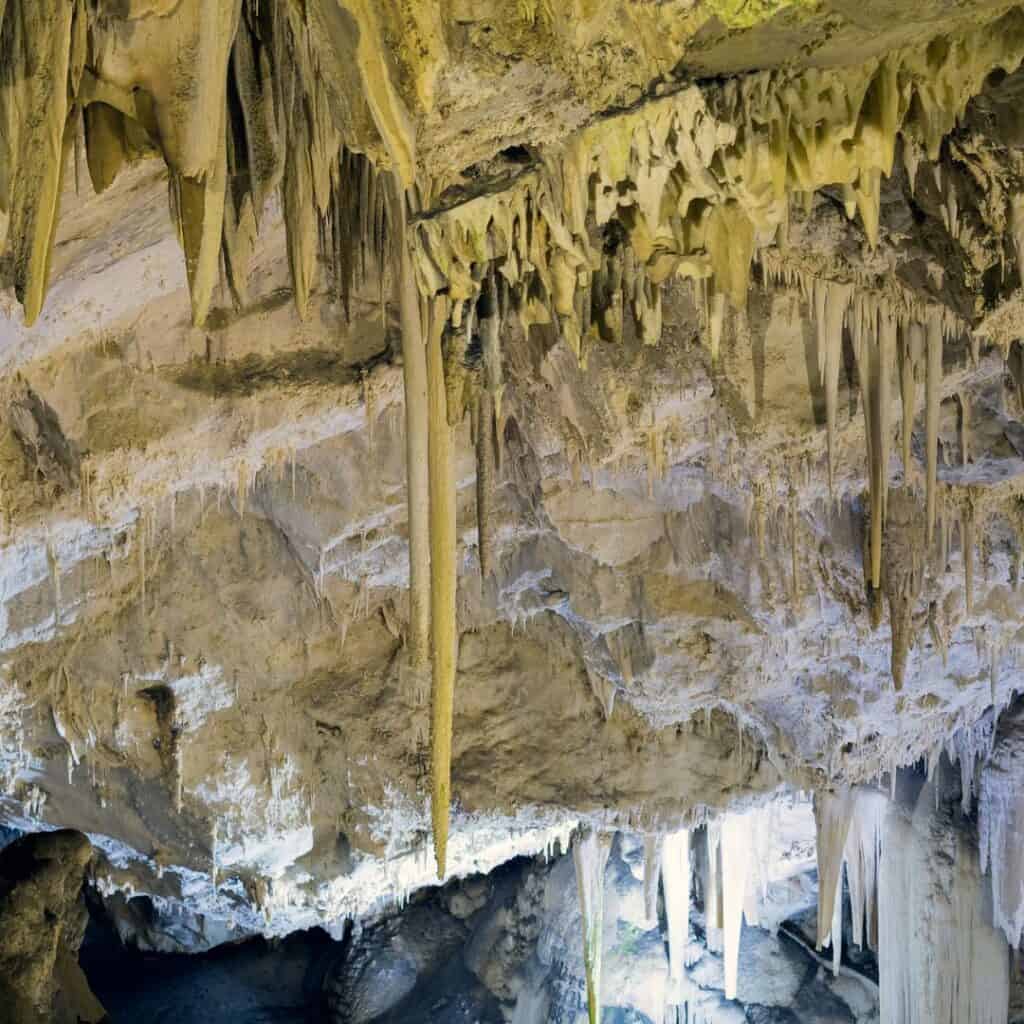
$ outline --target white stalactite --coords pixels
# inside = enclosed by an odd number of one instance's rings
[[[945,810],[936,811],[932,783],[925,784],[912,817],[894,806],[886,817],[883,855],[879,880],[879,954],[880,1024],[1007,1024],[1009,985],[1008,952],[1004,936],[991,926],[988,898],[975,849],[960,829],[954,829]]]
[[[833,973],[837,974],[841,951],[841,922],[843,862],[855,801],[854,793],[845,788],[834,793],[818,792],[815,797],[815,813],[817,833],[818,884],[819,888],[816,947],[819,951],[830,941],[833,947]]]
[[[661,870],[662,850],[662,836],[655,834],[649,834],[644,836],[644,902],[646,919],[653,927],[657,922],[657,907],[658,885]]]
[[[990,875],[994,922],[1014,948],[1019,948],[1024,937],[1024,712],[1019,712],[1005,720],[989,760],[981,772],[979,803],[979,824],[981,865]]]
[[[853,943],[859,947],[877,949],[878,878],[884,822],[889,802],[884,795],[875,790],[864,788],[855,791],[853,814],[846,842],[846,876],[850,891]]]
[[[674,989],[683,980],[689,942],[689,922],[691,891],[690,830],[684,829],[666,836],[663,843],[661,867],[664,890],[664,900],[668,931],[670,974],[670,984]]]
[[[746,895],[752,850],[749,819],[747,815],[735,814],[725,817],[721,824],[721,871],[725,974],[725,995],[727,999],[735,999],[737,994],[739,957],[743,920],[743,911]]]
[[[722,941],[723,916],[722,907],[722,886],[720,865],[721,851],[721,822],[716,820],[708,823],[705,829],[706,850],[705,906],[706,928],[706,939],[709,951],[721,953],[723,948]]]
[[[843,893],[843,874],[844,866],[850,890],[854,943],[863,948],[866,933],[869,947],[876,948],[874,938],[877,916],[877,878],[881,847],[882,825],[888,802],[883,794],[868,788],[844,789],[832,793],[820,792],[815,797],[819,891],[816,947],[820,950],[831,941],[833,973],[838,976],[841,959]]]

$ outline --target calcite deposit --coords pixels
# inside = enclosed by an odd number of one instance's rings
[[[509,1021],[556,1020],[588,992],[590,1024],[625,991],[619,954],[607,954],[603,889],[622,896],[633,850],[646,850],[636,947],[664,960],[659,1010],[716,1022],[744,992],[742,943],[817,907],[798,954],[828,968],[851,1016],[869,992],[887,1024],[1003,1021],[1014,971],[983,974],[944,921],[884,919],[878,895],[927,863],[935,886],[951,885],[953,931],[985,927],[989,961],[1022,941],[1020,730],[1024,548],[1024,7],[1001,0],[570,0],[0,0],[0,821],[21,831],[76,828],[93,844],[88,890],[126,943],[188,953],[320,926],[345,945],[365,926],[395,939],[394,913],[427,886],[492,872],[517,857],[557,856],[517,882],[535,895],[576,861],[581,981],[559,996],[544,931],[498,915],[524,948],[498,971],[471,938],[496,908],[455,916],[471,973]],[[775,872],[771,844],[793,848],[792,801],[816,817],[817,897],[805,900],[810,867]],[[996,996],[957,1011],[905,947],[942,949],[942,968]],[[720,999],[699,983],[701,957],[721,957]],[[562,915],[552,894],[537,921]]]

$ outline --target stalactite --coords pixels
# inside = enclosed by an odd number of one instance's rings
[[[662,855],[662,835],[652,833],[644,835],[644,874],[643,883],[645,918],[652,925],[657,923],[657,908],[658,886],[661,875]]]
[[[968,616],[972,615],[974,610],[974,569],[975,547],[975,513],[972,499],[968,498],[961,513],[961,540],[964,570],[965,600],[966,612]]]
[[[891,311],[880,307],[874,300],[865,298],[860,301],[854,323],[854,338],[865,418],[871,506],[870,525],[870,584],[876,592],[881,586],[882,544],[887,503],[888,469],[892,443],[890,377],[895,352],[896,320]]]
[[[966,393],[961,392],[956,395],[959,413],[958,419],[961,462],[961,466],[967,466],[970,461],[970,400]]]
[[[24,308],[25,324],[32,325],[40,313],[48,282],[67,149],[72,137],[68,130],[69,99],[77,89],[71,55],[75,15],[85,16],[79,4],[57,0],[12,0],[0,30],[0,122],[7,137],[0,144],[0,209],[11,212],[7,235],[15,293]]]
[[[583,923],[583,945],[587,992],[589,1024],[599,1024],[602,1018],[601,999],[604,898],[604,876],[611,845],[611,836],[588,831],[574,841],[573,852],[581,914]]]
[[[1019,949],[1024,935],[1024,849],[1019,838],[1024,832],[1024,758],[1024,733],[1021,710],[1017,708],[1009,712],[1001,721],[989,756],[981,771],[978,802],[979,844],[982,869],[989,872],[993,912],[993,924],[1002,930],[1012,949]]]
[[[878,331],[879,367],[877,390],[877,408],[879,437],[878,458],[881,466],[877,474],[880,493],[881,528],[887,514],[888,504],[888,481],[892,436],[892,423],[891,378],[896,352],[897,324],[895,316],[888,310],[880,310]],[[873,559],[881,558],[881,544],[879,540],[877,555],[873,549]]]
[[[665,836],[662,849],[662,871],[665,909],[668,931],[670,974],[670,984],[678,985],[682,982],[688,954],[691,888],[690,833],[688,829],[683,829]]]
[[[1008,956],[1004,937],[991,926],[984,887],[973,843],[950,823],[946,809],[936,810],[932,783],[925,783],[911,817],[895,807],[886,817],[879,877],[879,979],[881,1024],[1006,1024],[1009,997]]]
[[[451,428],[448,423],[442,344],[447,318],[447,301],[439,297],[430,310],[426,360],[429,431],[428,459],[429,467],[429,517],[430,543],[432,691],[432,817],[435,853],[439,879],[445,876],[451,792],[451,757],[454,691],[458,641],[456,613],[457,563],[456,485],[454,474]]]
[[[928,320],[926,326],[927,364],[926,383],[926,499],[927,543],[930,547],[933,542],[936,516],[937,470],[940,402],[943,373],[942,361],[943,345],[942,325],[937,316],[933,314]]]
[[[227,180],[225,137],[223,128],[225,113],[220,111],[221,128],[217,136],[220,141],[215,162],[201,180],[177,174],[171,176],[170,184],[173,194],[172,206],[177,215],[179,235],[184,253],[186,271],[191,299],[193,324],[200,326],[205,323],[219,275]]]
[[[838,404],[838,389],[842,357],[842,345],[843,325],[853,293],[853,287],[847,284],[819,281],[815,283],[815,309],[817,326],[819,370],[822,377],[826,400],[827,443],[829,488],[831,494],[834,490],[835,453],[837,430]]]
[[[721,824],[722,911],[724,933],[725,999],[735,999],[737,994],[739,957],[743,920],[743,912],[748,882],[752,848],[749,824],[746,814],[731,814],[725,816]]]
[[[891,492],[889,513],[885,534],[885,554],[882,586],[888,602],[891,631],[891,669],[896,691],[902,690],[909,652],[915,640],[914,620],[918,601],[924,582],[925,548],[920,505],[917,493],[910,487],[904,486]]]
[[[302,104],[302,97],[297,81],[293,80],[287,84],[285,117],[291,125],[292,137],[286,151],[282,193],[287,252],[295,306],[301,319],[308,318],[310,297],[315,283],[318,235],[314,200],[311,161],[312,145]]]
[[[798,607],[800,599],[799,552],[799,536],[798,532],[799,520],[799,510],[796,490],[791,477],[790,486],[790,493],[787,506],[789,524],[791,564],[791,597],[794,607]]]
[[[901,426],[904,482],[910,483],[912,462],[911,446],[916,409],[918,384],[925,345],[924,328],[918,323],[914,322],[904,327],[899,334],[899,358],[902,407],[902,422]]]
[[[850,828],[855,799],[850,789],[844,788],[834,793],[820,792],[816,794],[814,807],[817,833],[818,888],[817,936],[816,945],[819,952],[830,940],[833,948],[833,973],[837,973],[838,964],[841,956],[841,916],[837,914],[837,904],[841,912],[844,853]],[[840,927],[836,928],[836,916]]]
[[[707,930],[707,938],[708,948],[721,953],[722,947],[723,913],[723,902],[721,860],[721,822],[717,820],[708,823],[705,828],[706,856],[706,875],[704,888],[705,915]]]
[[[146,553],[145,520],[144,516],[140,518],[137,530],[139,547],[140,604],[143,616],[146,616],[147,600],[147,564]]]
[[[873,790],[862,788],[855,791],[855,803],[845,851],[846,874],[850,892],[853,943],[861,948],[878,949],[877,925],[878,921],[878,874],[882,853],[883,828],[888,803],[883,795]]]
[[[479,560],[481,575],[485,579],[490,576],[493,570],[494,544],[494,438],[494,415],[493,398],[486,389],[480,389],[475,397],[476,407],[475,421],[476,425],[475,450],[476,454],[476,498]]]
[[[717,367],[720,349],[724,328],[726,312],[726,297],[724,293],[716,291],[711,298],[711,306],[709,314],[709,340],[712,366]]]
[[[865,233],[871,246],[877,246],[879,235],[880,211],[880,194],[881,172],[876,168],[862,170],[858,183],[853,189],[856,203]]]
[[[406,199],[396,178],[391,176],[387,180],[389,217],[392,228],[391,256],[393,268],[392,277],[397,290],[402,337],[403,373],[405,404],[405,445],[409,547],[409,634],[407,643],[410,666],[417,672],[426,668],[430,649],[430,558],[429,411],[427,388],[427,356],[418,296],[409,253],[406,226]]]
[[[504,387],[501,341],[503,318],[502,307],[505,300],[502,293],[508,289],[504,281],[497,273],[490,273],[487,278],[484,293],[486,304],[482,318],[481,337],[484,377],[484,385],[492,397],[494,422],[499,429],[502,421],[502,399]],[[496,436],[495,453],[497,467],[501,465],[500,437]],[[498,428],[496,435],[501,434]]]
[[[476,393],[475,440],[477,472],[476,482],[478,545],[481,574],[485,579],[494,569],[494,514],[493,509],[496,471],[500,466],[500,413],[503,384],[500,343],[502,319],[498,276],[491,272],[483,283],[479,305],[482,364],[482,386]]]

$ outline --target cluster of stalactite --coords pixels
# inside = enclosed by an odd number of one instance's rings
[[[221,271],[237,303],[244,303],[251,258],[266,200],[280,188],[296,307],[304,316],[316,281],[318,257],[324,257],[344,298],[376,258],[380,264],[385,248],[385,202],[372,161],[345,146],[354,138],[366,139],[374,93],[351,42],[325,24],[325,8],[252,0],[185,0],[166,18],[160,4],[129,4],[116,15],[95,0],[5,0],[0,11],[0,210],[9,216],[8,238],[15,290],[29,325],[36,320],[43,306],[65,172],[73,156],[77,174],[81,152],[95,192],[105,191],[125,166],[142,156],[158,153],[168,165],[171,209],[183,249],[195,323],[205,321]]]
[[[0,0],[0,209],[10,217],[7,238],[16,293],[31,324],[43,307],[65,168],[82,145],[93,188],[102,192],[126,164],[146,153],[159,153],[169,168],[171,207],[184,252],[194,322],[204,322],[222,271],[236,302],[244,305],[249,267],[266,199],[280,189],[296,308],[306,315],[321,261],[347,307],[356,286],[375,277],[382,291],[389,267],[401,319],[405,385],[410,556],[409,654],[415,669],[433,665],[432,800],[436,856],[443,876],[449,813],[453,698],[457,655],[455,486],[451,429],[469,411],[475,424],[480,565],[485,574],[493,564],[492,491],[501,453],[501,331],[512,315],[523,325],[552,322],[582,361],[591,343],[621,339],[629,315],[642,341],[654,344],[662,334],[661,285],[674,275],[699,281],[715,363],[727,307],[744,308],[754,256],[770,269],[769,247],[785,248],[790,202],[826,186],[840,186],[872,245],[879,237],[880,178],[891,173],[901,133],[910,152],[936,159],[941,143],[992,70],[1015,68],[1024,56],[1024,12],[1016,8],[999,20],[843,69],[774,70],[677,90],[591,123],[496,190],[422,206],[440,190],[416,165],[414,134],[387,67],[379,20],[364,0],[349,0],[339,21],[330,4],[183,0],[167,18],[160,3],[128,4],[117,16],[95,0]],[[909,474],[909,425],[921,380],[925,391],[927,539],[935,530],[937,412],[948,314],[899,310],[851,283],[806,287],[818,323],[821,370],[826,397],[830,481],[834,471],[841,335],[849,329],[858,363],[867,436],[870,502],[869,585],[881,592],[895,377],[902,391],[904,469]],[[893,655],[898,684],[905,655]]]
[[[901,688],[911,641],[909,627],[922,579],[920,553],[883,559],[889,504],[890,463],[896,436],[893,405],[900,398],[904,485],[916,479],[910,444],[920,395],[924,396],[926,523],[924,544],[933,544],[938,516],[938,438],[944,345],[964,337],[968,326],[947,307],[922,302],[902,290],[863,281],[814,279],[785,265],[790,202],[826,186],[842,185],[848,216],[859,217],[870,244],[878,242],[881,177],[892,173],[899,135],[913,161],[938,158],[942,141],[992,68],[1016,66],[1024,54],[1024,18],[1018,9],[1001,20],[995,30],[973,30],[850,68],[756,73],[709,88],[691,87],[589,126],[502,191],[474,196],[417,220],[414,229],[416,270],[422,295],[444,295],[456,320],[478,300],[482,280],[497,269],[507,284],[510,308],[525,331],[534,323],[553,323],[583,363],[593,342],[621,340],[627,311],[640,338],[653,344],[661,337],[661,284],[674,274],[698,281],[712,363],[716,364],[728,305],[745,307],[753,262],[760,262],[770,283],[800,284],[817,327],[819,367],[826,403],[829,484],[834,487],[840,371],[844,330],[850,336],[858,370],[867,448],[869,505],[865,574],[872,609],[888,598],[893,626],[892,671],[897,688]],[[974,558],[969,515],[963,541],[966,564]],[[970,612],[973,568],[964,567]]]

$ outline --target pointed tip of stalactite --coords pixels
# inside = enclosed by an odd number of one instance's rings
[[[432,829],[434,853],[438,879],[443,881],[446,875],[447,853],[447,846],[449,830],[450,798],[450,791],[447,786],[443,785],[435,788],[432,798]]]
[[[23,319],[25,327],[29,328],[33,327],[36,322],[41,311],[38,306],[33,307],[26,304],[23,308]]]
[[[15,289],[15,295],[22,306],[23,320],[25,327],[30,328],[35,324],[41,313],[45,300],[47,287],[45,282],[41,283],[30,274],[27,282],[23,283]]]
[[[198,306],[193,303],[192,310],[191,323],[194,328],[200,329],[204,328],[209,314],[209,308],[208,304],[204,306]]]
[[[437,875],[438,881],[444,881],[446,876],[446,855],[435,843],[435,858]]]
[[[895,692],[900,692],[903,688],[905,672],[905,666],[897,660],[898,656],[894,650],[892,657],[891,668]]]

